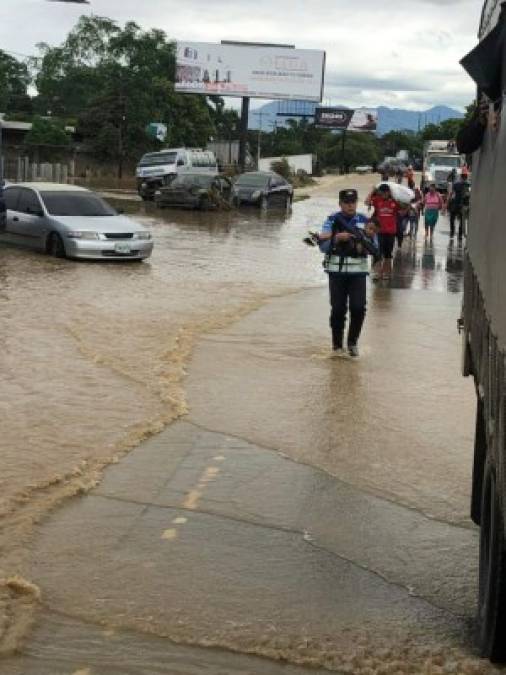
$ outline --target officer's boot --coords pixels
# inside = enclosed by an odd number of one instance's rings
[[[332,347],[334,351],[339,350],[343,348],[343,331],[340,331],[334,328],[332,328]]]

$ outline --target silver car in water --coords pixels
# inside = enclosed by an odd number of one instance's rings
[[[152,234],[140,224],[117,212],[96,194],[84,188],[70,185],[47,183],[19,183],[10,185],[3,190],[7,211],[5,224],[0,234],[3,241],[38,249],[56,257],[64,257],[107,260],[141,260],[150,256],[153,248]]]

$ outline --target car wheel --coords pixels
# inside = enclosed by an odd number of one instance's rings
[[[47,247],[47,253],[54,257],[61,258],[65,258],[65,248],[62,239],[58,233],[52,232],[49,237]]]
[[[504,632],[506,628],[506,559],[504,545],[504,524],[495,470],[487,460],[484,474],[483,485],[483,495],[481,511],[479,589],[478,616],[478,637],[479,645],[482,656],[496,662],[506,660],[506,645],[504,641]]]

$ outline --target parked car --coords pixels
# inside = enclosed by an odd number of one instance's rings
[[[4,194],[7,210],[6,227],[1,236],[2,240],[38,249],[56,257],[65,257],[95,259],[119,259],[140,260],[150,256],[153,248],[152,234],[140,224],[117,212],[95,193],[83,188],[69,185],[48,183],[16,183],[5,188]]]
[[[359,174],[364,174],[372,172],[372,166],[368,165],[364,165],[362,166],[356,166],[355,168],[355,172]]]
[[[241,174],[235,182],[232,194],[232,200],[234,205],[239,206],[242,204],[252,204],[264,209],[270,206],[277,206],[289,207],[293,199],[293,187],[286,179],[274,172],[258,172],[248,172]]]
[[[178,175],[170,184],[159,189],[155,194],[155,202],[160,206],[179,206],[197,209],[212,209],[231,206],[232,182],[228,177],[220,175],[215,172],[205,173],[187,173]]]

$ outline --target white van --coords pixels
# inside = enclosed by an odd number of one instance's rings
[[[169,148],[159,152],[147,153],[141,159],[136,169],[137,187],[140,196],[145,200],[153,199],[155,191],[164,185],[168,185],[176,175],[183,172],[218,172],[217,160],[213,152],[201,149]]]

